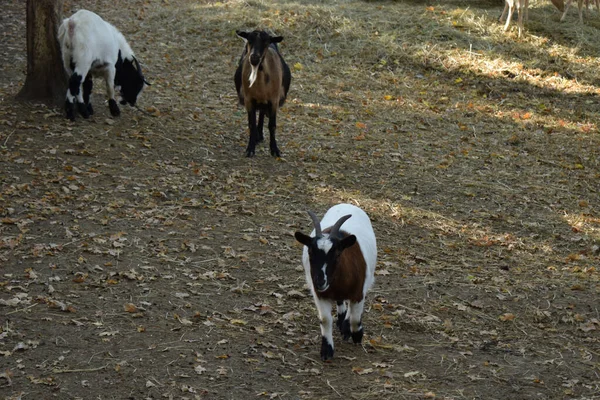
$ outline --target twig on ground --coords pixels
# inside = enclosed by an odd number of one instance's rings
[[[108,364],[105,365],[100,367],[87,369],[60,369],[56,368],[51,371],[54,373],[70,373],[89,372],[93,372],[108,368]]]

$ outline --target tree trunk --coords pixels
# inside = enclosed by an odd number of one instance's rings
[[[33,101],[40,101],[48,104],[57,105],[64,105],[67,86],[67,80],[66,73],[63,67],[60,48],[57,38],[57,31],[62,19],[63,0],[27,0],[26,7],[26,21],[27,27],[26,31],[27,43],[27,73],[24,85],[17,97],[22,100]]]

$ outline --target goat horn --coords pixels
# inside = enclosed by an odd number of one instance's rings
[[[318,237],[322,236],[322,232],[319,219],[318,218],[312,211],[309,210],[307,211],[313,222],[313,224],[315,228],[315,236]]]
[[[330,237],[332,237],[336,236],[340,228],[344,222],[352,216],[351,214],[343,216],[332,226],[330,233]]]

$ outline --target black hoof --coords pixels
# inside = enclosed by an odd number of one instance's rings
[[[362,340],[364,332],[362,326],[361,326],[359,330],[356,332],[352,332],[352,338],[354,343],[357,344],[362,342]]]
[[[263,134],[259,134],[258,138],[257,139],[257,143],[263,142],[264,140],[264,136]]]
[[[114,99],[110,99],[108,103],[111,115],[115,117],[120,115],[120,110],[117,103]]]
[[[246,153],[246,157],[251,158],[255,156],[255,151],[253,151],[247,150]]]
[[[89,118],[89,114],[90,115],[86,106],[84,103],[77,103],[77,108],[79,113],[82,117],[86,119]]]
[[[75,113],[74,104],[68,101],[68,100],[65,103],[66,118],[74,122],[75,118]]]
[[[277,157],[281,157],[281,155],[280,151],[276,146],[275,148],[271,148],[271,155]]]
[[[87,109],[88,113],[90,116],[94,114],[94,111],[91,103],[88,103],[87,105]]]
[[[322,361],[326,361],[333,358],[334,352],[334,350],[332,346],[328,343],[326,338],[322,337],[321,353],[320,353]]]

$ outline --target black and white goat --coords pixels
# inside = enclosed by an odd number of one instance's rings
[[[362,209],[350,204],[341,204],[331,207],[320,222],[314,212],[308,211],[315,228],[309,236],[300,232],[295,233],[296,240],[304,245],[302,260],[306,276],[306,280],[314,299],[319,314],[322,339],[320,358],[324,361],[333,358],[334,348],[332,333],[332,308],[334,301],[337,306],[337,325],[345,340],[352,338],[354,343],[361,343],[363,335],[362,316],[366,294],[373,283],[377,257],[376,238],[369,217]]]
[[[291,71],[279,52],[277,44],[283,40],[283,36],[271,36],[267,32],[256,30],[252,32],[236,31],[237,35],[245,39],[246,44],[234,76],[234,80],[240,104],[247,110],[250,135],[246,151],[246,156],[251,157],[255,155],[255,145],[264,139],[263,132],[263,126],[265,114],[269,118],[270,150],[272,156],[280,157],[281,153],[277,146],[275,134],[276,128],[276,115],[279,107],[283,105],[286,99],[291,80]],[[259,112],[258,123],[255,116],[257,111]]]
[[[140,65],[131,48],[122,34],[112,25],[93,12],[86,10],[80,10],[62,22],[58,31],[58,38],[61,48],[63,60],[63,65],[70,77],[66,98],[66,110],[67,118],[75,120],[75,103],[79,112],[86,119],[94,112],[90,100],[93,84],[92,78],[97,76],[105,78],[109,109],[113,116],[120,116],[120,110],[115,99],[115,86],[120,86],[121,104],[135,105],[139,94],[146,83]]]

